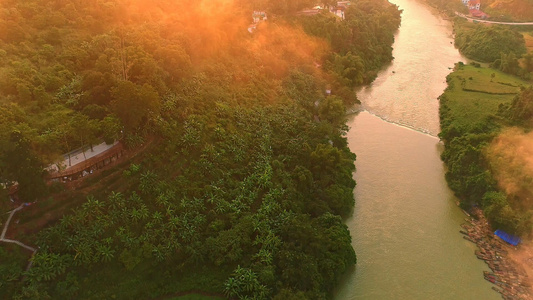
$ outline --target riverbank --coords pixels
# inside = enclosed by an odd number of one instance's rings
[[[479,248],[475,256],[485,261],[493,272],[484,272],[484,279],[496,285],[492,288],[499,292],[504,299],[531,299],[533,293],[531,289],[532,283],[533,247],[528,243],[517,248],[511,246],[494,236],[493,231],[499,229],[528,235],[527,220],[523,217],[527,211],[514,200],[502,193],[500,185],[496,183],[494,172],[495,163],[489,152],[493,140],[502,135],[503,129],[511,124],[504,112],[511,107],[514,99],[528,83],[515,77],[493,69],[462,65],[458,64],[454,72],[447,77],[448,87],[441,97],[440,115],[442,130],[439,135],[446,145],[442,157],[448,168],[446,176],[449,185],[461,200],[461,207],[471,211],[475,218],[469,218],[461,231],[466,239],[475,243]],[[511,168],[508,162],[504,168]]]
[[[480,209],[476,207],[471,210],[472,216],[466,219],[467,223],[463,224],[460,232],[464,234],[464,238],[476,244],[480,250],[475,252],[477,257],[487,263],[492,272],[484,271],[484,278],[495,285],[493,289],[502,295],[503,299],[521,299],[525,300],[530,299],[533,294],[531,287],[531,278],[522,264],[518,264],[515,259],[527,253],[527,260],[533,259],[533,257],[529,256],[531,248],[526,248],[526,252],[518,247],[514,247],[506,243],[494,235],[488,222]]]
[[[497,191],[497,187],[488,168],[488,162],[485,151],[490,143],[509,122],[502,114],[502,110],[510,106],[515,96],[519,94],[522,86],[526,86],[530,83],[497,70],[467,65],[458,64],[453,72],[447,78],[448,87],[440,97],[440,106],[439,110],[441,127],[439,136],[445,145],[445,149],[441,157],[448,167],[446,178],[450,187],[461,200],[461,206],[466,209],[475,204],[484,204],[483,209],[496,204],[494,199],[484,197],[487,191]],[[499,225],[511,231],[512,224],[504,224],[500,221]],[[490,222],[494,221],[494,216],[487,216]]]

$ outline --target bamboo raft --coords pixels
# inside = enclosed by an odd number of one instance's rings
[[[490,230],[487,222],[481,212],[475,210],[472,214],[478,218],[464,218],[467,223],[461,224],[462,230],[459,232],[463,234],[464,239],[474,243],[480,248],[474,252],[476,257],[486,262],[492,272],[483,271],[484,279],[494,284],[492,289],[501,294],[502,298],[506,300],[525,300],[533,298],[530,289],[530,285],[527,280],[527,274],[521,270],[517,270],[506,256],[511,247],[502,242],[500,239],[495,238]]]

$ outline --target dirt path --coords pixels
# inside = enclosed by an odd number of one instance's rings
[[[7,232],[9,225],[14,214],[18,211],[24,208],[24,204],[23,204],[18,207],[12,210],[5,224],[1,235],[0,236],[0,242],[13,243],[33,252],[37,251],[38,250],[34,248],[24,244],[17,240],[5,239],[5,236]]]

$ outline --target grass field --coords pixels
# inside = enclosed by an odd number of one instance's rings
[[[515,94],[520,91],[520,87],[514,84],[517,84],[503,78],[498,78],[494,77],[491,82],[491,78],[489,74],[489,77],[483,76],[478,76],[466,78],[465,83],[464,89],[468,91],[473,91],[482,93],[493,94]],[[494,72],[490,74],[495,74]]]
[[[533,33],[529,32],[530,33],[523,33],[525,40],[526,45],[528,52],[529,52],[533,51]]]
[[[448,100],[446,104],[450,111],[453,122],[457,127],[467,130],[486,124],[486,119],[497,114],[500,104],[509,104],[520,91],[520,86],[527,86],[529,83],[512,76],[490,68],[478,68],[468,65],[459,68],[449,75],[448,80],[450,88],[447,89],[444,95]],[[495,73],[494,77],[490,76]]]

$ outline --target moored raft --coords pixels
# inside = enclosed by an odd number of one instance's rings
[[[463,238],[474,243],[476,243],[475,240],[474,241],[471,237],[467,236],[463,236]]]
[[[463,234],[463,238],[476,244],[480,248],[474,252],[477,258],[484,260],[492,271],[483,271],[484,279],[494,284],[493,290],[501,294],[503,299],[517,299],[522,300],[533,299],[532,295],[529,289],[529,284],[526,279],[527,275],[524,271],[518,270],[506,256],[511,247],[499,238],[494,236],[481,212],[474,210],[473,215],[478,218],[465,218],[466,223],[461,225],[462,229],[459,233]]]

